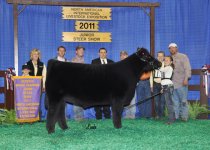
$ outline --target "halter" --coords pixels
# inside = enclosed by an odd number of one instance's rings
[[[145,62],[154,67],[154,65],[155,59],[152,60],[154,61],[148,61],[148,60],[147,56],[146,58],[144,57],[140,57],[138,54],[139,51],[135,52],[136,56],[142,61]],[[154,68],[153,67],[153,69],[154,69]]]

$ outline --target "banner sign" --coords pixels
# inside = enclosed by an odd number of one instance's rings
[[[15,106],[17,122],[34,122],[39,120],[39,107],[40,103],[41,87],[41,81],[42,77],[38,77],[26,76],[28,77],[22,76],[14,76],[14,94]]]
[[[63,32],[63,42],[111,42],[111,33],[107,32]]]
[[[63,19],[68,19],[85,20],[111,20],[111,8],[103,8],[87,7],[62,7],[62,9]]]
[[[78,31],[99,31],[99,25],[98,27],[99,22],[97,21],[76,21],[75,24],[75,30]]]

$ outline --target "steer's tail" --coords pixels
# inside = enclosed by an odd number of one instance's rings
[[[52,75],[53,72],[53,67],[55,64],[57,60],[50,59],[47,64],[47,72],[45,85],[46,89],[46,94],[48,90],[48,87],[49,81],[48,81],[51,73]]]

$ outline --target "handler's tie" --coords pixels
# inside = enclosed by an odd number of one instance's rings
[[[103,61],[102,59],[103,64],[106,64],[104,59]]]

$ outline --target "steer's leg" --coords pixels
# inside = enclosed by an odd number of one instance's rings
[[[61,129],[66,130],[64,129],[68,129],[67,122],[66,124],[65,111],[65,102],[62,100],[59,104],[59,108],[57,117],[58,123]]]
[[[56,97],[51,96],[53,97],[49,97],[48,109],[47,118],[46,128],[47,128],[49,134],[54,132],[55,130],[55,126],[57,119],[56,114],[58,113],[59,105],[58,106],[59,102],[59,98],[55,96]]]
[[[121,117],[123,109],[123,107],[122,102],[118,101],[114,101],[112,105],[112,116],[115,129],[116,128],[121,128],[122,126],[121,121]]]

